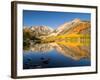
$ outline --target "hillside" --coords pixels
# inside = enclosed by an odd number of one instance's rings
[[[47,26],[35,26],[27,27],[23,29],[24,40],[26,40],[28,38],[34,41],[36,41],[36,40],[41,43],[42,42],[43,43],[52,42],[66,40],[69,38],[69,39],[72,38],[70,39],[75,38],[73,39],[78,38],[76,39],[84,37],[86,38],[90,38],[90,32],[91,26],[89,21],[83,21],[77,18],[78,19],[71,20],[73,21],[65,22],[65,23],[61,25],[56,29],[55,30]]]

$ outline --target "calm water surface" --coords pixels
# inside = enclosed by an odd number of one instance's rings
[[[85,66],[89,66],[91,65],[90,56],[90,49],[89,45],[78,45],[74,46],[70,44],[70,45],[66,43],[67,44],[53,43],[50,43],[46,44],[37,44],[29,46],[28,47],[25,51],[24,49],[23,58],[23,69],[34,69],[47,68],[51,68],[66,67],[74,67]]]

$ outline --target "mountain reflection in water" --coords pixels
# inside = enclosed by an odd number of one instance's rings
[[[45,68],[51,68],[66,67],[73,67],[77,66],[75,67],[84,66],[88,66],[92,65],[89,63],[91,62],[90,59],[90,43],[88,42],[79,42],[81,43],[71,42],[62,41],[60,42],[47,43],[33,44],[28,46],[24,46],[23,65],[23,69],[30,69]]]

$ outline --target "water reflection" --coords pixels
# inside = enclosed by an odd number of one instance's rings
[[[62,67],[68,67],[83,66],[90,66],[90,43],[89,39],[84,39],[86,40],[81,39],[79,40],[72,40],[71,42],[71,39],[69,43],[68,39],[66,42],[65,40],[63,41],[48,43],[37,43],[26,46],[24,46],[23,61],[24,65],[23,63],[23,69],[30,69],[43,68],[47,68]]]

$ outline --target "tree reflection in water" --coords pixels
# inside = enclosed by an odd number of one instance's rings
[[[23,63],[24,63],[23,66],[24,69],[28,69],[41,68],[46,68],[61,67],[67,67],[82,66],[90,66],[90,41],[87,39],[84,40],[80,39],[81,40],[63,41],[58,41],[50,43],[39,43],[31,44],[27,46],[24,46],[24,50]],[[62,61],[64,60],[67,62]],[[54,51],[56,52],[51,52]],[[75,63],[76,61],[76,65]],[[83,63],[84,61],[84,65]],[[85,62],[86,61],[88,62]]]

